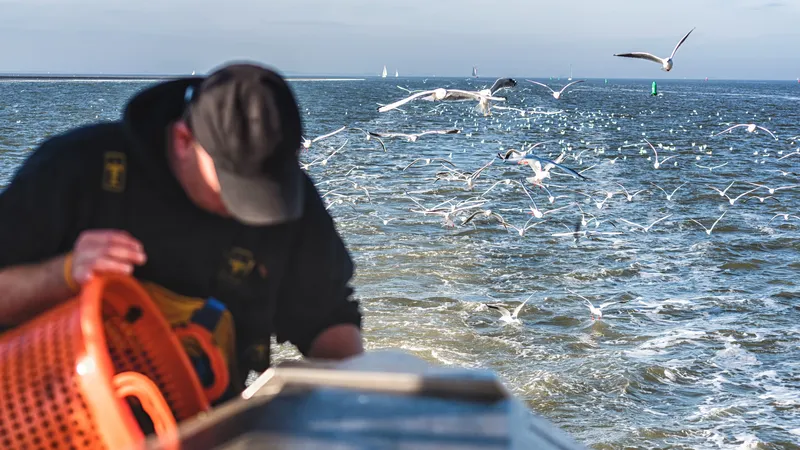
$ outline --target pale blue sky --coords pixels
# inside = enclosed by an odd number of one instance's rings
[[[378,74],[385,63],[392,74],[396,68],[402,75],[437,76],[468,75],[475,64],[484,76],[548,77],[568,74],[572,63],[575,77],[621,78],[658,78],[795,79],[800,77],[800,0],[575,0],[568,2],[526,0],[67,0],[0,0],[0,72],[109,73],[202,73],[227,60],[246,58],[268,63],[287,74],[357,76]],[[676,54],[674,71],[665,74],[656,63],[612,57],[617,52],[646,51],[667,57],[681,37],[693,27],[697,28]]]

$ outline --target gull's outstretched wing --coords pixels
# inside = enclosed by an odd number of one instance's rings
[[[517,317],[522,308],[530,299],[534,294],[531,294],[524,302],[517,306],[513,312],[513,317]]]
[[[535,81],[526,79],[526,81],[542,86],[548,89],[552,92],[554,93],[557,91],[555,91],[551,88],[545,84]]]
[[[460,133],[461,129],[447,129],[445,130],[435,130],[425,131],[418,134],[420,136],[431,134],[456,134]]]
[[[346,129],[346,126],[342,126],[342,127],[332,132],[318,137],[313,139],[311,142],[313,143],[318,141],[332,136]]]
[[[492,96],[498,91],[502,89],[507,89],[515,87],[517,84],[516,80],[509,78],[498,78],[494,83],[489,90]]]
[[[460,90],[448,90],[444,100],[467,100],[472,99],[479,100],[481,97],[479,93],[470,91]]]
[[[584,80],[576,80],[564,86],[560,91],[562,93],[568,88],[572,85],[586,81]]]
[[[778,138],[769,130],[761,126],[757,126],[757,128],[767,132],[769,134],[774,138],[777,140]]]
[[[551,164],[555,167],[557,167],[563,170],[577,178],[580,178],[584,180],[588,180],[588,179],[576,171],[570,168],[560,164],[548,159],[539,157],[534,155],[528,155],[521,159],[533,159],[542,162],[546,164]]]
[[[722,131],[711,136],[712,137],[714,137],[725,133],[731,131],[736,128],[744,126],[748,126],[748,124],[739,124],[730,127]]]
[[[493,309],[500,311],[502,318],[509,320],[511,319],[511,315],[510,311],[506,308],[502,306],[496,305],[492,305],[488,304],[487,307]]]
[[[694,28],[688,32],[681,40],[676,46],[673,51],[670,57],[671,58],[673,58],[679,48],[692,32],[696,28]]]
[[[382,106],[378,108],[378,112],[385,112],[399,107],[418,98],[435,93],[435,90],[426,91],[418,92],[408,97],[390,104]]]
[[[633,58],[643,59],[655,62],[661,64],[663,64],[664,61],[660,58],[656,56],[649,53],[643,52],[631,52],[629,53],[614,54],[613,56]]]

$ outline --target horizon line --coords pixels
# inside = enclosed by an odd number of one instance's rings
[[[144,80],[151,79],[171,79],[196,77],[201,78],[207,74],[171,73],[105,73],[31,72],[0,72],[0,79],[127,79],[131,80],[140,79]],[[635,77],[573,77],[573,79],[594,80],[646,80],[669,81],[766,81],[800,81],[800,79],[768,78],[725,78],[709,77],[691,78],[687,77],[677,78]],[[352,80],[383,79],[382,75],[360,74],[324,74],[294,73],[286,71],[281,74],[288,79],[293,78],[343,80]],[[398,77],[387,76],[386,79],[441,78],[445,79],[462,78],[475,78],[470,75],[410,75]],[[553,76],[525,76],[525,78],[542,79],[566,79],[569,77]],[[477,78],[490,79],[496,79],[501,77],[484,75]]]

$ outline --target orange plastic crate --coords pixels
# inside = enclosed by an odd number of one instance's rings
[[[136,397],[153,422],[156,434],[166,442],[176,442],[177,423],[209,409],[209,401],[177,337],[145,291],[134,279],[123,276],[105,276],[97,278],[83,288],[81,294],[0,337],[0,448],[7,450],[85,450],[94,449],[124,450],[136,448],[144,443],[144,435],[125,397]]]

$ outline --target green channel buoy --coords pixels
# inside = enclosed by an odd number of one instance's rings
[[[653,81],[652,85],[652,89],[651,94],[653,96],[658,96],[657,85],[656,81]]]

